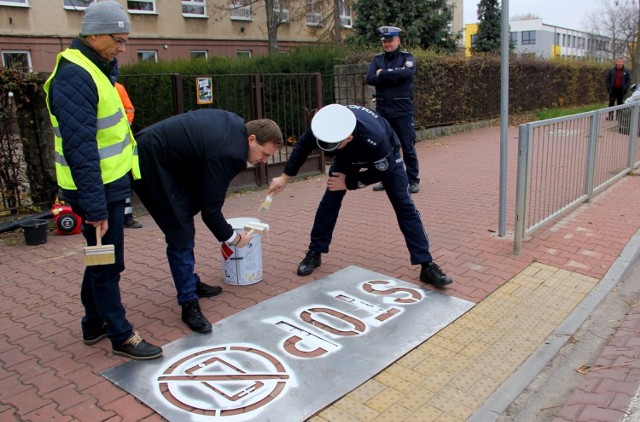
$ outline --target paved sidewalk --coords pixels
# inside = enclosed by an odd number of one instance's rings
[[[414,200],[422,214],[435,260],[455,281],[444,293],[477,303],[472,310],[345,397],[314,415],[313,421],[403,420],[418,421],[461,421],[471,417],[515,373],[600,284],[640,226],[640,177],[627,176],[595,198],[591,204],[583,204],[562,218],[544,226],[523,243],[521,256],[513,256],[513,236],[498,237],[499,127],[490,127],[418,143],[422,182]],[[101,371],[127,361],[112,354],[107,340],[90,347],[82,344],[79,320],[82,314],[79,290],[84,245],[81,236],[57,236],[50,233],[46,245],[26,246],[21,235],[0,235],[0,295],[0,384],[0,420],[158,421],[163,419],[151,409],[99,375]],[[271,297],[354,265],[418,284],[419,267],[410,265],[406,247],[385,194],[366,189],[347,193],[329,253],[323,257],[323,264],[307,278],[294,273],[307,248],[312,221],[326,181],[322,175],[291,183],[274,201],[268,213],[256,213],[265,191],[231,195],[224,206],[225,217],[257,217],[270,224],[269,234],[262,240],[264,281],[250,286],[224,286],[225,292],[216,298],[200,300],[203,311],[213,323]],[[126,266],[121,285],[128,318],[148,340],[163,345],[191,333],[182,322],[166,260],[164,237],[149,216],[140,216],[145,228],[126,231]],[[639,366],[627,366],[628,372],[599,386],[605,390],[626,392],[609,400],[598,400],[592,411],[583,407],[580,418],[559,407],[557,420],[622,420],[640,383]],[[222,285],[221,257],[216,241],[197,217],[196,249],[199,273],[205,282]],[[513,232],[517,128],[509,128],[508,234]],[[628,358],[637,364],[640,339],[635,312],[613,341],[623,343],[637,352]],[[580,398],[570,392],[558,392],[569,408]],[[613,412],[619,419],[600,418]]]

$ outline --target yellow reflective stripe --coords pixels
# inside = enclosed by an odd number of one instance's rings
[[[122,111],[118,109],[113,115],[98,119],[97,120],[97,129],[100,130],[107,129],[116,126],[120,121],[123,117]],[[61,133],[59,127],[55,126],[54,131],[55,136],[62,138]]]
[[[116,144],[111,145],[103,148],[99,150],[99,156],[101,160],[107,159],[121,154],[124,149],[131,144],[131,139],[129,134],[127,133],[124,140]],[[64,156],[56,151],[54,150],[55,162],[63,166],[69,166]],[[137,155],[137,145],[134,154]]]
[[[112,115],[97,119],[97,130],[107,129],[116,126],[124,116],[121,109],[119,109]]]
[[[124,149],[131,144],[131,139],[128,132],[124,140],[118,143],[110,145],[110,146],[99,149],[99,155],[101,160],[107,159],[121,154]]]
[[[63,155],[58,152],[59,151],[54,151],[55,162],[61,165],[62,166],[68,167],[68,162],[67,164],[66,160]]]

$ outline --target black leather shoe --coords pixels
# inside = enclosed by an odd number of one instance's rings
[[[140,336],[138,332],[134,332],[132,336],[121,345],[113,348],[113,354],[123,356],[138,360],[148,360],[157,358],[162,356],[162,349],[159,347],[147,342]]]
[[[94,333],[83,333],[83,343],[86,345],[93,345],[99,342],[105,338],[106,338],[106,323],[101,326],[100,330]]]
[[[200,298],[206,298],[216,296],[222,292],[222,288],[218,286],[211,286],[201,282],[196,283],[196,295]]]
[[[298,276],[306,276],[312,274],[313,270],[321,265],[321,252],[307,251],[305,258],[301,262],[298,267],[297,272]]]
[[[433,262],[423,263],[420,275],[420,280],[425,283],[431,284],[437,288],[443,288],[448,285],[452,283],[452,279],[443,272],[438,265]]]
[[[182,305],[182,320],[194,331],[200,333],[206,333],[212,331],[212,326],[210,323],[202,313],[199,304],[198,299],[187,302]]]
[[[378,183],[373,187],[373,191],[384,191],[385,189],[384,185],[382,183]]]
[[[124,226],[126,228],[133,228],[135,229],[144,227],[142,226],[144,225],[140,222],[132,219],[130,220],[125,221]]]
[[[409,184],[409,189],[410,193],[418,193],[419,191],[419,183],[416,181],[411,181]]]

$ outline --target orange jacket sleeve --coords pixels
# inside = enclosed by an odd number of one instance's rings
[[[115,82],[115,86],[119,94],[126,113],[129,124],[132,124],[134,117],[135,109],[129,97],[127,92],[122,84]]]

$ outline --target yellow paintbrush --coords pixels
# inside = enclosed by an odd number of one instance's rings
[[[96,238],[97,246],[86,246],[84,249],[84,262],[86,266],[106,265],[115,263],[115,250],[114,245],[102,245],[101,234],[101,229],[99,225],[96,228]]]

